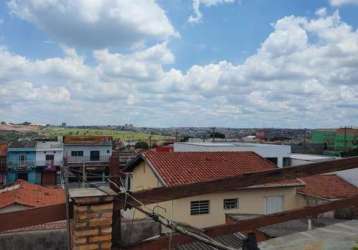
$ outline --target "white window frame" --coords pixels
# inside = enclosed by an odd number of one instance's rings
[[[209,214],[210,212],[210,200],[198,200],[194,201],[191,201],[190,204],[190,215],[198,215]]]
[[[285,197],[284,195],[272,195],[268,196],[265,196],[265,214],[267,215],[271,213],[268,213],[268,209],[267,205],[268,199],[273,198],[281,198],[282,202],[282,204],[281,211],[276,211],[279,212],[284,211]]]
[[[239,198],[226,198],[228,199],[224,199],[223,202],[223,206],[224,210],[237,209],[239,208]],[[226,204],[229,202],[236,202],[233,204],[229,204],[231,205]]]

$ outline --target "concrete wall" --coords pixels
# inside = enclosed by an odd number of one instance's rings
[[[58,166],[62,166],[63,160],[63,145],[61,142],[51,141],[48,141],[44,142],[37,142],[36,147],[36,165],[39,166],[45,166],[46,164],[46,155],[54,155],[54,165]]]
[[[18,250],[22,249],[27,250],[60,250],[67,249],[67,234],[65,230],[48,230],[44,231],[38,231],[26,232],[3,234],[0,235],[0,249],[7,250]]]
[[[121,223],[121,242],[117,242],[122,246],[129,246],[144,240],[160,234],[161,230],[161,228],[160,224],[150,219],[146,219],[142,220],[126,221]]]
[[[230,151],[251,151],[256,153],[264,158],[277,158],[277,167],[283,167],[283,158],[290,156],[291,152],[291,146],[287,145],[260,144],[256,143],[174,143],[174,152],[207,152]]]
[[[225,214],[229,213],[254,214],[265,214],[266,210],[266,198],[272,196],[283,196],[283,210],[293,209],[300,206],[296,200],[296,187],[276,187],[274,188],[259,188],[208,194],[186,198],[149,205],[146,207],[153,209],[154,207],[159,205],[161,208],[156,207],[155,211],[169,218],[171,218],[177,221],[186,223],[199,228],[213,226],[225,223]],[[150,167],[143,162],[133,172],[132,183],[134,188],[133,191],[137,191],[146,188],[151,188],[158,187],[158,180]],[[190,209],[191,201],[197,201],[200,200],[210,200],[209,209],[209,214],[197,215],[190,215]],[[224,199],[230,199],[235,198],[239,199],[239,208],[225,210],[223,207],[223,203]],[[138,211],[136,211],[134,215],[135,219],[140,219],[146,217]],[[134,214],[127,214],[129,219]]]
[[[24,206],[19,204],[13,204],[11,205],[0,209],[0,213],[14,212],[17,211],[25,210],[30,208],[32,208],[28,206]]]
[[[71,151],[83,151],[83,156],[85,159],[89,159],[90,157],[90,151],[100,151],[100,158],[103,157],[108,157],[108,161],[109,159],[109,158],[112,154],[112,146],[110,145],[105,145],[101,146],[97,145],[88,145],[90,146],[84,145],[64,145],[64,153],[63,153],[65,158],[71,158]]]

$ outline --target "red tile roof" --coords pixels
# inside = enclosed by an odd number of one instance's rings
[[[65,201],[65,196],[63,188],[53,187],[46,187],[34,184],[31,184],[23,180],[17,180],[15,184],[4,189],[0,189],[0,209],[14,204],[19,204],[25,206],[34,207],[38,207],[52,205],[66,202]]]
[[[142,157],[147,160],[164,181],[166,185],[171,186],[195,183],[225,178],[226,177],[241,175],[247,173],[263,171],[277,168],[274,164],[253,152],[163,152],[147,151],[142,154]],[[276,182],[275,185],[293,184],[302,185],[302,183],[296,180],[288,180],[286,181]]]
[[[340,177],[334,174],[328,175],[319,175],[302,178],[300,179],[306,184],[304,188],[300,189],[296,192],[315,197],[318,197],[326,199],[336,199],[347,198],[354,195],[358,195],[358,188],[351,184],[346,181]]]
[[[65,229],[66,227],[66,221],[64,220],[62,221],[50,222],[48,223],[37,225],[26,227],[9,230],[1,232],[0,233],[1,234],[13,233],[22,232],[39,231],[50,230]]]
[[[112,143],[112,139],[113,140],[111,136],[64,136],[63,139],[63,143],[66,144],[86,145],[104,145]]]
[[[0,157],[6,157],[7,156],[7,152],[8,146],[7,144],[0,144]]]

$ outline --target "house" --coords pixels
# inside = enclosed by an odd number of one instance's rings
[[[36,143],[33,141],[20,141],[14,142],[9,144],[8,148],[7,157],[7,175],[6,180],[7,184],[13,183],[18,179],[22,179],[27,181],[31,183],[35,183],[40,184],[41,182],[41,176],[40,172],[36,168],[36,147],[35,149]]]
[[[91,174],[86,177],[87,181],[104,181],[104,177],[108,171],[109,164],[110,158],[112,154],[112,137],[108,136],[64,136],[63,139],[64,151],[63,149],[64,160],[64,164],[69,167],[74,171],[78,173],[85,172],[91,172]]]
[[[279,167],[285,167],[290,165],[290,161],[291,147],[290,145],[264,144],[256,143],[226,142],[214,143],[216,142],[202,142],[196,143],[184,142],[182,143],[174,143],[174,152],[226,152],[247,151],[251,151],[256,153],[262,157],[267,159],[271,161]]]
[[[297,190],[297,199],[300,206],[309,206],[321,204],[327,202],[351,197],[358,194],[358,188],[345,180],[336,174],[326,174],[324,175],[319,175],[302,178],[301,179],[305,184],[305,186]],[[345,218],[347,216],[341,213],[348,213],[348,216],[352,216],[353,211],[346,210],[336,211],[335,210],[336,216]],[[331,217],[335,215],[334,213],[326,213],[325,216]]]
[[[131,172],[130,191],[137,191],[159,187],[170,187],[208,181],[233,176],[238,176],[247,173],[256,172],[278,168],[273,163],[261,157],[257,154],[253,152],[162,152],[148,151],[143,153],[128,165],[127,170]],[[199,228],[208,227],[225,223],[226,214],[230,213],[247,214],[268,214],[297,207],[296,196],[296,189],[303,186],[302,182],[298,180],[289,180],[270,184],[260,185],[250,187],[238,190],[228,190],[225,192],[202,195],[179,199],[152,205],[151,207],[165,216],[179,222],[183,222]],[[142,214],[137,212],[134,217],[140,219]]]
[[[36,165],[37,169],[40,169],[41,173],[41,185],[55,185],[60,183],[60,168],[63,164],[63,144],[61,141],[48,139],[41,140],[36,140]]]
[[[0,190],[0,213],[10,212],[45,206],[60,204],[65,202],[65,194],[63,189],[59,187],[46,187],[30,183],[24,180],[19,179],[12,185]]]
[[[102,162],[108,162],[112,153],[112,137],[106,136],[63,136],[64,152],[64,158],[67,163],[79,163]]]
[[[6,162],[7,152],[7,148],[8,148],[7,144],[0,144],[0,187],[1,187],[6,184],[6,178],[7,166]]]
[[[294,153],[290,155],[291,162],[291,166],[297,166],[302,165],[319,162],[333,160],[337,159],[339,157],[333,156],[323,155],[305,154]]]
[[[291,157],[291,166],[298,166],[307,164],[314,163],[339,159],[340,157],[335,156],[323,155],[303,154],[298,154],[294,153],[296,154],[291,154],[290,159]],[[358,169],[351,169],[347,170],[336,172],[337,176],[336,178],[340,177],[340,178],[356,187],[358,187]]]

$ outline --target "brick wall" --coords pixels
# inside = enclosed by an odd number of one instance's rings
[[[73,219],[71,223],[71,241],[73,250],[94,250],[98,249],[100,250],[111,249],[112,233],[113,197],[92,197],[90,198],[78,198],[74,199],[73,210]]]

